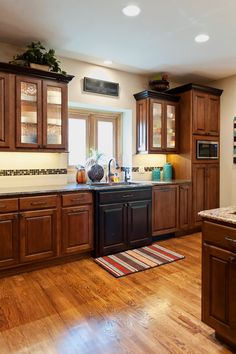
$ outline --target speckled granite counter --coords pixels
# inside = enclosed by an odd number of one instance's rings
[[[236,226],[236,206],[229,206],[231,207],[226,207],[208,210],[205,210],[198,213],[198,215],[199,215],[204,218],[211,219],[224,222],[225,223],[235,224]]]
[[[172,180],[170,181],[132,181],[126,184],[118,184],[120,183],[109,185],[102,185],[97,186],[92,184],[80,184],[72,183],[64,185],[37,186],[32,186],[10,187],[0,188],[0,197],[5,197],[14,195],[41,194],[56,193],[65,192],[86,191],[114,189],[140,188],[145,187],[157,185],[175,184],[188,183],[191,181],[187,180]]]

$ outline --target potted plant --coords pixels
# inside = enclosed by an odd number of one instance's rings
[[[89,179],[93,182],[100,182],[104,175],[104,169],[99,163],[99,162],[104,164],[105,162],[105,157],[103,153],[99,153],[97,150],[91,149],[90,150],[90,156],[87,160],[85,165]]]
[[[27,45],[27,49],[24,53],[14,56],[12,61],[8,62],[11,64],[27,66],[37,69],[56,72],[59,73],[66,74],[66,72],[62,71],[60,67],[60,62],[55,56],[55,51],[54,49],[50,49],[47,51],[45,47],[42,45],[40,41],[35,41],[37,42],[31,42],[31,43]]]

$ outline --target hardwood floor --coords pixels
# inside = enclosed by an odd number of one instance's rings
[[[162,241],[161,244],[186,256],[183,260],[117,279],[98,266],[92,259],[85,259],[75,262],[6,278],[0,279],[0,353],[35,354],[55,354],[95,354],[99,353],[108,354],[131,353],[139,354],[194,353],[233,353],[215,339],[213,330],[205,325],[200,321],[200,294],[201,286],[200,263],[201,234],[194,234],[184,237]]]

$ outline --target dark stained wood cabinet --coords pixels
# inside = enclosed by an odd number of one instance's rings
[[[67,151],[68,145],[67,139],[68,123],[68,116],[67,112],[68,108],[67,84],[74,77],[70,75],[65,75],[33,69],[26,67],[17,66],[5,63],[0,63],[0,150],[5,151],[58,151]]]
[[[43,210],[30,211],[22,212],[20,216],[20,262],[38,261],[54,257],[57,255],[57,244],[58,240],[57,223],[57,209],[47,209]]]
[[[13,84],[14,76],[10,74],[6,73],[0,71],[0,148],[1,150],[12,148],[14,143],[13,136],[12,132],[13,132],[15,128],[14,115],[14,107],[15,109],[14,100],[14,95]]]
[[[97,257],[123,251],[131,248],[144,246],[151,243],[151,211],[152,207],[151,200],[152,196],[151,187],[146,187],[143,189],[135,189],[137,190],[128,189],[117,191],[107,191],[101,192],[97,191],[95,195],[96,200],[95,227],[95,256]]]
[[[182,230],[186,230],[190,229],[191,225],[192,209],[192,189],[190,184],[181,184],[179,187],[179,229]]]
[[[0,269],[9,266],[18,264],[19,258],[18,235],[18,213],[9,213],[7,214],[0,214]]]
[[[236,229],[231,227],[222,225],[209,221],[205,220],[203,224],[202,268],[202,321],[214,328],[218,337],[226,342],[235,346],[236,344],[236,304],[235,300],[236,296],[236,248],[235,244],[236,240]],[[232,240],[232,242],[228,241],[227,238]]]
[[[220,111],[220,100],[219,96],[217,96],[200,91],[194,90],[193,93],[193,134],[219,136]]]
[[[155,236],[173,232],[177,231],[179,227],[179,185],[168,185],[166,186],[161,186],[153,187],[153,194],[152,201],[153,205],[152,212],[152,235]]]
[[[151,201],[147,201],[143,201],[131,202],[127,204],[128,212],[128,230],[127,230],[129,241],[129,245],[131,248],[136,247],[141,247],[144,245],[150,244],[152,242],[151,231],[151,214],[152,206]]]
[[[193,227],[201,224],[201,218],[197,213],[203,210],[210,209],[219,207],[219,163],[213,164],[209,164],[193,164],[193,206],[192,219]]]
[[[134,95],[137,102],[136,107],[136,131],[137,153],[171,153],[178,151],[178,105],[179,97],[163,93],[151,91],[144,91]]]
[[[61,251],[63,255],[76,254],[83,252],[87,252],[92,250],[94,241],[93,236],[93,197],[91,192],[77,192],[75,193],[62,194],[61,201],[62,199],[61,232]]]

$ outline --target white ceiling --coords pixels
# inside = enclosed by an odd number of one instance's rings
[[[236,45],[235,41],[236,25],[236,0],[127,0],[0,0],[0,41],[25,46],[30,40],[40,40],[47,46],[55,49],[57,55],[78,59],[101,65],[104,59],[111,59],[113,63],[112,67],[132,72],[148,74],[164,71],[170,73],[170,78],[199,82],[214,80],[236,74]],[[141,14],[134,18],[127,18],[121,11],[124,6],[131,3],[136,3],[141,9]],[[209,34],[211,38],[207,43],[199,44],[194,42],[195,35],[203,32]]]

